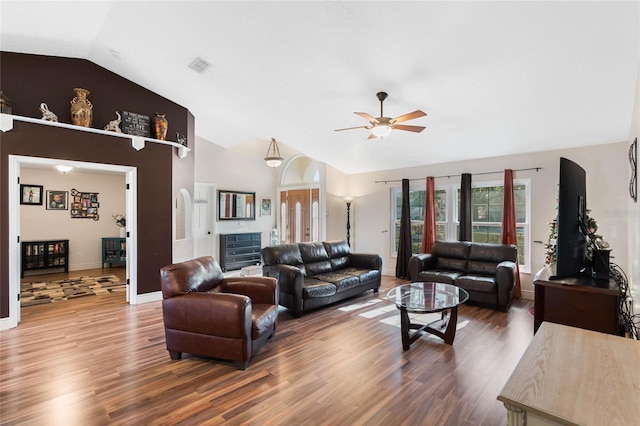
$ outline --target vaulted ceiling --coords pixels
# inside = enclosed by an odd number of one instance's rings
[[[379,1],[375,2],[311,1],[127,1],[42,2],[0,1],[0,48],[5,51],[85,58],[188,108],[196,117],[196,136],[226,148],[263,138],[266,150],[270,137],[348,174],[596,144],[621,142],[628,139],[640,56],[640,2],[586,1],[551,2],[495,1]],[[385,116],[394,117],[420,108],[429,115],[405,123],[427,127],[422,133],[395,131],[383,140],[369,139],[365,128],[335,133],[334,129],[368,124],[353,111],[379,116],[380,106],[375,93],[386,90]],[[211,65],[200,74],[187,66],[198,56]],[[3,87],[7,95],[21,89]]]

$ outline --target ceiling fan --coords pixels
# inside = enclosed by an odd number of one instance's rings
[[[367,139],[377,138],[381,139],[390,134],[393,129],[415,132],[418,133],[426,128],[423,126],[418,126],[399,124],[400,123],[427,115],[427,114],[420,110],[418,110],[402,115],[395,118],[385,117],[383,113],[383,103],[388,95],[386,92],[378,92],[376,95],[380,103],[380,117],[375,118],[368,114],[363,112],[356,112],[354,113],[369,121],[370,125],[338,129],[334,131],[339,131],[363,128],[367,129],[371,129],[371,134]]]

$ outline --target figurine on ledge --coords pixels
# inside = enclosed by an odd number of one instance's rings
[[[41,103],[40,108],[39,108],[43,115],[42,118],[44,121],[58,122],[58,118],[57,115],[50,111],[46,103]]]
[[[117,120],[111,120],[104,128],[104,130],[108,131],[112,131],[118,133],[122,133],[121,128],[120,130],[119,125],[121,122],[121,115],[117,112],[119,111],[115,111],[117,116]]]

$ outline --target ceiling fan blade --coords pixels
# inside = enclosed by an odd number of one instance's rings
[[[402,125],[391,125],[392,129],[408,131],[414,132],[418,133],[424,130],[425,128],[426,127],[422,126]]]
[[[371,126],[356,126],[358,127],[343,128],[339,129],[335,129],[335,131],[340,131],[356,129],[364,128],[367,129],[371,128]]]
[[[366,139],[373,139],[378,138],[377,136],[372,133],[371,133],[369,137]]]
[[[391,120],[392,123],[397,123],[406,121],[410,120],[424,116],[428,115],[427,114],[420,110],[416,110],[416,111],[402,115]]]
[[[354,112],[355,114],[360,116],[360,117],[364,118],[370,122],[376,123],[380,122],[378,120],[367,113],[361,112]]]

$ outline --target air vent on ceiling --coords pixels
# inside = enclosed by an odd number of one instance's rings
[[[199,57],[196,57],[189,65],[188,67],[199,73],[203,73],[203,72],[212,65],[208,63],[208,62]]]

